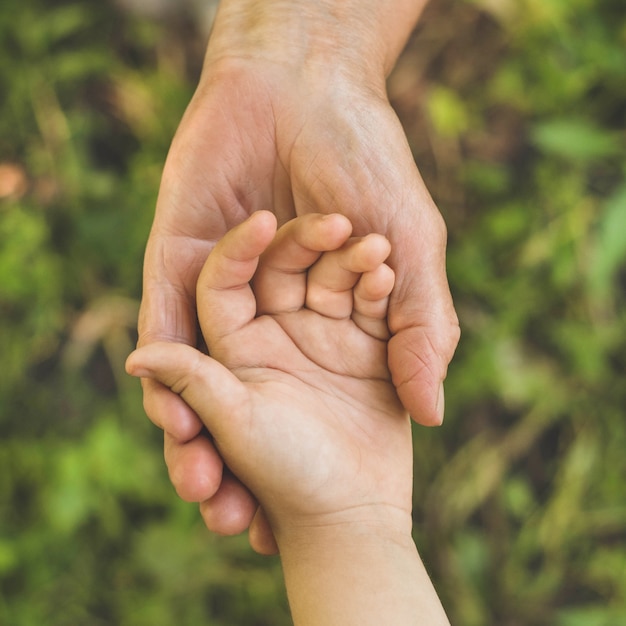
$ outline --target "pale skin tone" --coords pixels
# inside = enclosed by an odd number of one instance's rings
[[[181,397],[201,419],[229,468],[262,505],[262,512],[280,551],[294,624],[298,625],[449,624],[411,539],[412,455],[410,419],[397,394],[387,364],[387,308],[396,275],[385,262],[391,249],[388,240],[379,234],[351,238],[351,224],[343,215],[309,215],[290,221],[276,233],[276,219],[268,212],[258,212],[223,238],[210,255],[198,279],[197,296],[200,326],[211,357],[185,344],[154,342],[130,355],[126,368],[131,374],[155,381]]]
[[[444,417],[443,380],[460,334],[445,275],[445,227],[417,171],[402,128],[386,98],[385,81],[426,2],[421,0],[222,0],[208,47],[201,81],[177,132],[165,166],[153,227],[146,250],[139,346],[168,340],[196,346],[196,281],[209,252],[228,230],[259,209],[271,210],[281,224],[297,215],[338,212],[348,217],[356,234],[383,233],[393,245],[387,264],[396,271],[396,282],[390,299],[388,325],[392,335],[388,352],[389,368],[400,400],[416,421],[426,425],[439,424]],[[144,405],[149,418],[165,432],[165,457],[173,484],[183,499],[198,502],[208,528],[222,534],[239,533],[249,527],[253,548],[264,553],[274,550],[272,533],[249,490],[223,468],[221,453],[204,433],[199,416],[166,387],[150,380],[144,381]]]

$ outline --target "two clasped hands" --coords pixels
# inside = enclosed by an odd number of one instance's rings
[[[209,255],[197,281],[196,298],[200,327],[210,356],[183,343],[154,342],[131,354],[127,365],[129,373],[158,383],[181,397],[207,428],[213,445],[229,469],[262,507],[256,511],[280,553],[295,624],[379,624],[392,617],[394,624],[447,623],[411,538],[412,456],[410,418],[399,399],[387,365],[388,303],[396,275],[386,263],[391,243],[380,234],[351,238],[352,226],[345,216],[310,214],[290,220],[276,232],[276,218],[262,210],[228,232]]]
[[[421,10],[421,2],[304,2],[233,0],[222,2],[207,51],[203,75],[168,155],[145,263],[139,349],[128,358],[127,371],[143,379],[145,411],[165,433],[165,455],[172,480],[182,498],[199,502],[207,527],[225,535],[249,529],[251,545],[260,553],[280,552],[295,624],[448,624],[411,538],[412,451],[409,413],[419,424],[439,424],[443,414],[443,378],[458,339],[458,327],[445,276],[445,227],[417,172],[401,126],[385,98],[384,81]],[[195,349],[204,341],[209,353]]]

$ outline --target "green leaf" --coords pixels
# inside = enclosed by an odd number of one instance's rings
[[[592,292],[599,297],[604,297],[611,291],[615,275],[620,266],[626,261],[626,184],[624,184],[612,195],[606,203],[604,212],[601,219],[595,247],[589,270],[589,276]]]
[[[537,124],[531,132],[531,139],[537,147],[543,151],[572,161],[590,161],[616,155],[622,148],[615,134],[597,127],[590,121],[582,119],[557,119]]]

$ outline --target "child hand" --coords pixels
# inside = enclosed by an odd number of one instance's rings
[[[269,212],[258,212],[226,235],[210,254],[197,283],[197,304],[201,328],[211,357],[183,344],[157,343],[144,346],[129,357],[127,368],[130,374],[157,380],[179,394],[202,419],[230,470],[246,485],[263,506],[278,542],[293,527],[321,526],[354,521],[398,523],[405,532],[411,525],[412,450],[409,418],[398,399],[387,368],[387,302],[395,275],[384,262],[391,247],[381,235],[350,239],[351,225],[342,215],[308,215],[291,220],[277,232],[275,218]]]

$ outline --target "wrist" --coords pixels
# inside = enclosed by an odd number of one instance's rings
[[[391,505],[368,505],[354,507],[348,510],[325,514],[300,516],[280,516],[270,515],[270,521],[281,552],[293,550],[299,551],[308,547],[346,545],[346,541],[366,542],[391,541],[400,543],[411,542],[412,519],[410,510]]]
[[[361,80],[384,87],[385,78],[392,68],[410,33],[426,0],[321,0],[315,3],[308,0],[222,0],[207,49],[206,66],[228,58],[253,59],[272,62],[302,72],[339,72],[354,80]]]

